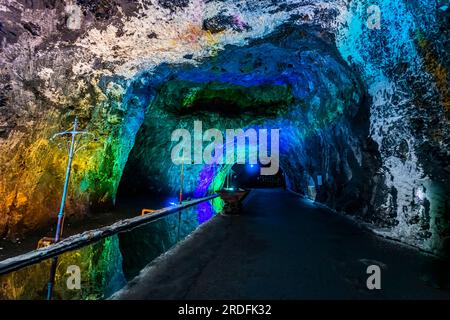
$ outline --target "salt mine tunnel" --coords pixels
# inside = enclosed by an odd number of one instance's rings
[[[0,0],[0,299],[46,299],[79,300],[128,299],[450,299],[450,183],[449,3],[443,0],[171,0],[30,0]],[[79,286],[68,287],[67,271],[75,265],[81,276]],[[381,287],[369,285],[370,270],[373,266],[382,274]],[[234,149],[235,139],[227,140],[231,131],[244,133],[245,146]],[[179,162],[173,160],[174,148],[184,142]],[[260,157],[266,137],[267,158]],[[230,141],[236,155],[228,159]],[[208,152],[216,161],[202,161]],[[248,161],[256,149],[255,162]],[[173,139],[176,131],[182,139]]]

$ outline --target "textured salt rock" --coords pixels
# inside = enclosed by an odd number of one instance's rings
[[[8,106],[1,115],[0,122],[2,138],[0,142],[1,155],[0,168],[5,173],[0,179],[1,204],[0,233],[11,235],[33,229],[54,219],[65,165],[65,153],[47,140],[52,134],[70,126],[72,116],[78,114],[82,125],[96,134],[98,141],[76,156],[71,183],[80,188],[71,193],[66,213],[76,216],[89,210],[90,204],[106,207],[114,198],[125,162],[141,120],[136,113],[143,112],[146,101],[136,101],[136,105],[125,111],[120,109],[122,97],[109,93],[106,89],[109,81],[125,89],[129,83],[127,79],[144,70],[150,71],[160,64],[184,62],[186,55],[193,54],[189,62],[195,64],[198,58],[215,54],[229,44],[245,45],[251,39],[266,35],[295,13],[306,12],[313,17],[315,9],[326,10],[331,5],[326,2],[273,12],[278,7],[270,2],[248,1],[245,6],[236,2],[211,2],[191,1],[187,7],[173,11],[160,7],[154,2],[143,2],[141,6],[129,6],[127,1],[118,1],[122,9],[115,15],[105,16],[102,8],[81,3],[82,16],[79,31],[75,27],[78,11],[60,4],[38,2],[32,10],[29,2],[8,2],[4,4],[9,8],[3,15],[6,22],[2,28],[6,28],[1,41],[4,45],[1,55],[2,103]],[[252,28],[241,32],[230,29],[219,35],[213,36],[201,29],[204,18],[215,16],[220,12],[237,17]],[[40,36],[33,36],[20,25],[25,21],[40,26]],[[131,118],[125,129],[122,123],[124,118]],[[153,32],[157,34],[157,38],[146,37]]]
[[[449,171],[445,168],[448,162],[449,149],[448,140],[444,138],[449,129],[448,104],[448,94],[436,84],[436,78],[440,75],[433,73],[442,66],[431,45],[423,37],[435,38],[439,31],[438,17],[434,11],[434,3],[426,2],[417,7],[415,3],[409,5],[403,2],[383,1],[379,4],[382,16],[381,27],[379,31],[366,28],[368,2],[362,1],[353,4],[347,14],[348,28],[342,28],[338,35],[338,47],[347,60],[360,65],[373,100],[371,108],[371,136],[379,145],[383,163],[384,184],[391,190],[384,198],[385,203],[381,203],[381,211],[393,210],[396,225],[385,233],[425,249],[440,250],[442,238],[448,234],[448,199],[440,195],[448,192]],[[425,187],[426,192],[420,200],[417,195],[417,191]],[[426,145],[431,157],[420,151]],[[435,48],[439,48],[439,40],[437,40]],[[380,48],[382,42],[388,44]]]
[[[432,1],[402,1],[382,0],[378,2],[381,12],[381,29],[369,29],[367,25],[369,1],[250,1],[139,1],[115,0],[116,6],[105,6],[103,2],[79,1],[75,4],[50,1],[1,0],[0,8],[0,235],[14,238],[16,234],[33,230],[55,220],[67,155],[48,139],[54,133],[69,127],[74,115],[78,115],[82,126],[98,136],[75,159],[66,214],[80,218],[94,208],[104,209],[113,204],[122,175],[140,128],[147,122],[145,113],[155,95],[149,84],[164,80],[171,70],[200,67],[233,47],[245,47],[262,41],[282,26],[302,26],[307,37],[314,35],[337,50],[309,55],[311,66],[344,58],[339,63],[360,79],[361,86],[367,93],[335,99],[330,118],[320,111],[332,97],[342,91],[342,86],[329,80],[333,75],[312,76],[311,82],[304,79],[305,92],[317,90],[318,79],[323,77],[329,88],[307,98],[306,113],[299,112],[285,119],[267,120],[267,125],[285,123],[288,134],[284,141],[283,170],[288,173],[291,186],[306,194],[310,181],[317,185],[317,175],[323,175],[325,187],[317,190],[317,200],[366,220],[387,234],[425,249],[438,251],[449,236],[449,130],[448,49],[448,10]],[[187,186],[191,193],[200,179],[205,186],[212,180],[208,170],[190,168],[192,177]],[[169,168],[168,179],[156,185],[164,189],[175,185],[177,168]],[[347,103],[359,100],[354,106],[359,112],[335,116],[342,110],[352,110]],[[223,180],[225,167],[212,182],[217,188]],[[313,124],[315,129],[307,134],[297,128]],[[218,21],[214,26],[205,27],[207,21]],[[248,64],[242,62],[241,68],[246,72]],[[186,88],[194,98],[195,89]]]

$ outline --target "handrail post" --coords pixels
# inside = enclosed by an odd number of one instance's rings
[[[72,163],[74,155],[77,150],[76,145],[77,143],[75,139],[77,135],[83,135],[89,133],[85,131],[77,131],[78,123],[78,119],[79,118],[75,117],[72,131],[67,131],[59,133],[53,136],[52,139],[57,136],[70,135],[71,137],[71,142],[70,147],[68,151],[68,160],[66,170],[64,186],[63,193],[61,199],[57,222],[56,230],[55,234],[54,243],[58,243],[61,237],[63,225],[64,217],[64,211],[67,195],[70,178]],[[57,267],[58,258],[57,256],[53,258],[50,273],[47,290],[47,300],[51,300],[54,285],[54,281]]]

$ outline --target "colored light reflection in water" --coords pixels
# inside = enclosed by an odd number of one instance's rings
[[[200,225],[206,222],[212,218],[214,216],[215,212],[213,207],[210,202],[206,202],[202,203],[197,206],[198,214],[198,222]]]
[[[197,188],[194,191],[194,197],[199,198],[205,196],[210,192],[211,194],[216,192],[221,189],[224,183],[226,176],[227,172],[232,168],[228,165],[222,166],[214,164],[212,165],[205,165],[202,169],[199,176]],[[198,220],[200,224],[206,221],[211,218],[214,214],[222,211],[224,204],[221,198],[215,198],[210,202],[199,205],[199,216]],[[208,204],[208,208],[206,207]]]
[[[224,205],[224,201],[219,197],[212,200],[212,205],[216,213],[220,213],[223,209]]]
[[[209,188],[215,177],[216,173],[218,170],[218,165],[205,165],[202,169],[199,175],[198,182],[196,189],[194,191],[194,198],[198,198],[202,197],[206,195]]]
[[[220,212],[222,201],[219,197],[191,207],[181,211],[180,219],[177,213],[166,216],[149,224],[145,224],[127,232],[112,236],[77,250],[65,253],[59,256],[54,296],[56,300],[62,299],[75,300],[105,299],[121,288],[138,274],[142,268],[190,234],[201,224],[211,219],[216,213]],[[5,275],[0,276],[0,299],[27,299],[38,300],[45,299],[46,289],[51,259],[36,264]],[[69,290],[66,285],[68,277],[67,268],[72,265],[79,266],[81,273],[81,284],[82,290]]]

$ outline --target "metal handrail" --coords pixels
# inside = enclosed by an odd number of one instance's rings
[[[170,214],[175,213],[190,207],[213,199],[220,196],[216,194],[206,197],[184,202],[181,204],[170,207],[157,210],[155,212],[120,221],[108,226],[74,235],[50,246],[32,251],[15,257],[0,261],[0,275],[6,274],[40,262],[62,254],[66,252],[75,250],[110,236],[135,229],[135,228],[157,220]]]

